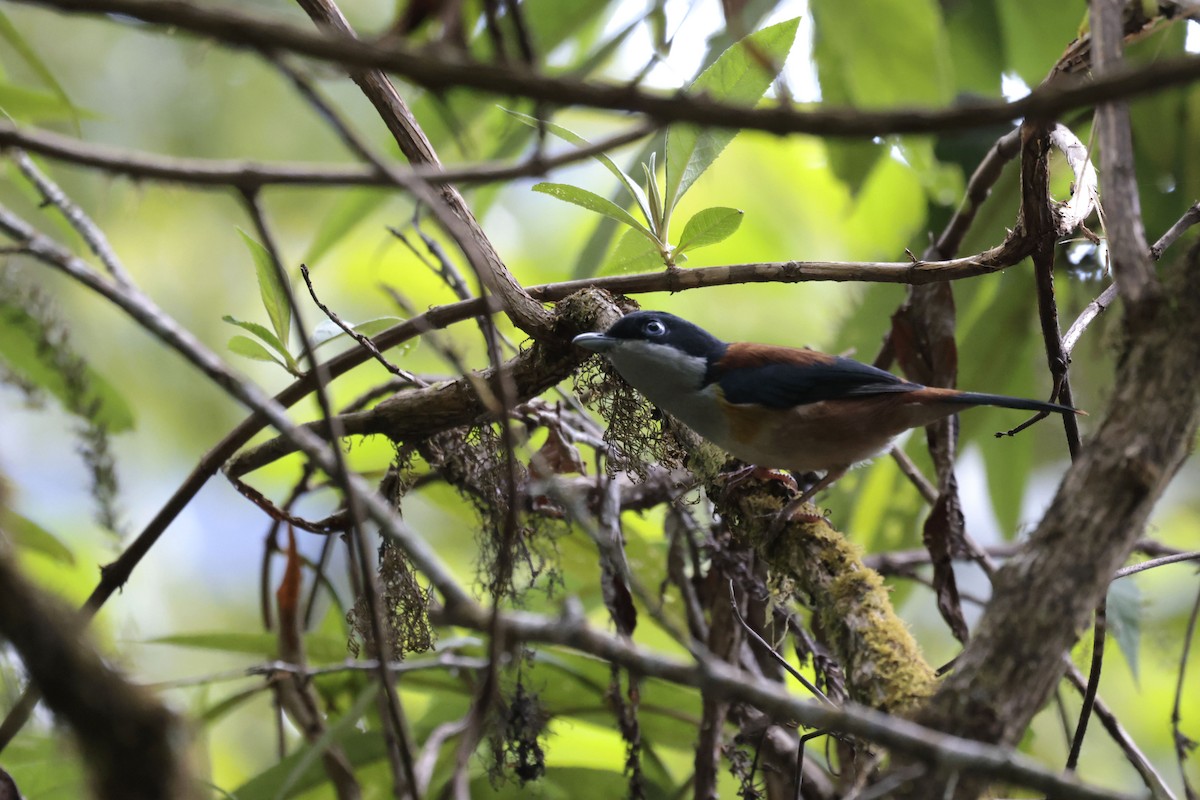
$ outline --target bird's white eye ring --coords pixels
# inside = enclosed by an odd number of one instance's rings
[[[643,329],[646,334],[652,336],[662,336],[666,331],[666,327],[660,320],[651,320],[646,322]]]

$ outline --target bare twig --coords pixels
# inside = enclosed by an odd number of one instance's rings
[[[1091,714],[1096,702],[1099,682],[1101,677],[1107,630],[1107,601],[1103,599],[1096,609],[1093,627],[1093,646],[1088,679],[1084,689],[1081,708],[1065,767],[1068,771],[1074,771],[1078,763]]]
[[[762,647],[767,651],[774,661],[782,667],[800,684],[818,698],[827,704],[835,705],[832,700],[805,676],[797,670],[785,659],[755,630],[748,624],[737,607],[733,580],[729,579],[728,584],[729,597],[734,616],[746,632]]]
[[[48,203],[57,208],[81,237],[116,281],[123,285],[132,285],[132,280],[103,232],[58,186],[40,170],[23,150],[13,149],[10,154],[13,161],[21,172],[37,189]]]
[[[1170,564],[1192,561],[1200,561],[1200,551],[1191,551],[1171,554],[1136,564],[1130,565],[1122,568],[1115,573],[1113,580],[1127,577],[1151,569]]]
[[[1188,228],[1200,222],[1200,203],[1195,203],[1184,214],[1150,249],[1150,257],[1155,261],[1159,260],[1163,252],[1178,240]]]
[[[1156,800],[1174,800],[1173,794],[1148,757],[1143,753],[1106,703],[1097,695],[1094,699],[1094,713],[1111,738],[1124,754],[1127,760],[1139,775]],[[1080,671],[1074,664],[1069,654],[1063,654],[1066,680],[1083,695],[1087,690],[1088,682]],[[1070,728],[1066,731],[1069,742],[1072,738]]]
[[[295,163],[258,163],[245,161],[170,157],[92,144],[48,131],[19,127],[0,119],[0,148],[21,148],[48,158],[139,179],[186,184],[198,188],[231,188],[253,190],[269,186],[301,186],[339,188],[358,186],[390,187],[394,182],[388,174],[368,166]],[[641,124],[583,148],[571,148],[558,155],[545,155],[539,151],[529,158],[512,164],[495,162],[454,166],[446,169],[417,166],[402,172],[412,180],[430,183],[481,184],[537,176],[645,138],[658,128],[652,124]]]
[[[388,361],[376,347],[369,338],[356,331],[320,300],[313,285],[309,271],[306,265],[302,264],[300,270],[311,297],[314,302],[327,317],[331,321],[370,353],[372,357],[394,375],[409,384],[417,386],[428,386],[426,382],[412,373],[402,369]]]

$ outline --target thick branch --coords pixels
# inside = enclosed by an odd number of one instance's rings
[[[149,800],[196,797],[195,786],[187,772],[186,739],[178,719],[149,693],[127,681],[98,654],[83,631],[85,620],[31,583],[18,568],[12,552],[0,551],[0,637],[16,650],[31,680],[41,689],[51,710],[75,732],[91,771],[96,797],[106,800]]]
[[[488,369],[462,378],[395,395],[369,410],[343,415],[337,419],[345,435],[384,434],[397,441],[426,438],[436,433],[498,416],[500,411],[496,403],[497,370]],[[584,356],[569,344],[575,333],[604,328],[616,320],[616,311],[607,316],[597,313],[596,299],[602,296],[593,290],[582,295],[578,303],[562,302],[559,308],[560,336],[532,346],[504,364],[504,378],[516,393],[515,401],[523,402],[539,395],[571,375]],[[227,470],[232,477],[239,477],[296,451],[296,444],[281,436],[243,453],[230,461]],[[324,420],[303,426],[317,435],[329,437],[329,427]]]
[[[1121,359],[1110,404],[1096,433],[1068,472],[1049,510],[1027,545],[997,573],[992,600],[969,647],[961,655],[954,673],[917,718],[936,728],[987,741],[1012,743],[1018,740],[1062,674],[1061,653],[1071,646],[1094,608],[1105,595],[1111,576],[1132,551],[1157,500],[1188,454],[1200,420],[1200,384],[1193,379],[1200,369],[1200,295],[1193,289],[1200,280],[1200,253],[1193,250],[1182,267],[1173,271],[1166,295],[1175,301],[1153,303],[1155,324],[1136,331]],[[938,787],[922,786],[918,796],[941,797]]]
[[[821,634],[845,671],[850,696],[857,702],[875,709],[901,713],[915,709],[933,693],[935,677],[906,625],[895,612],[881,577],[863,564],[861,550],[824,521],[788,523],[781,532],[772,528],[788,498],[777,495],[778,482],[766,481],[729,491],[725,486],[709,492],[719,513],[744,541],[760,543],[760,554],[774,574],[789,578],[799,599],[812,607]]]

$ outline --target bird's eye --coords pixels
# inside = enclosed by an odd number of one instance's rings
[[[666,333],[666,326],[660,320],[651,320],[646,322],[643,328],[646,335],[651,336],[660,336]]]

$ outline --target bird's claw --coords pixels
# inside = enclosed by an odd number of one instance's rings
[[[727,498],[732,491],[751,480],[770,481],[777,481],[784,484],[791,494],[797,492],[799,488],[795,479],[790,473],[780,470],[748,465],[726,474],[724,486],[722,490],[723,496]]]

